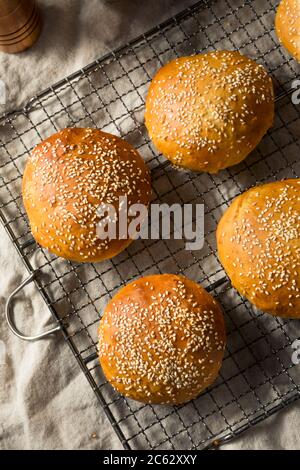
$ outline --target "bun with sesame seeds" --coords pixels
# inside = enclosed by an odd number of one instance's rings
[[[24,205],[28,216],[33,236],[40,245],[56,255],[78,262],[95,262],[111,258],[125,249],[131,242],[131,238],[102,240],[97,234],[97,225],[100,219],[98,209],[101,204],[112,204],[117,212],[119,208],[119,196],[127,196],[128,206],[137,203],[148,205],[151,197],[151,185],[149,172],[139,153],[127,142],[117,137],[96,129],[80,128],[67,128],[51,136],[36,146],[29,158],[24,172],[22,189]]]
[[[187,402],[195,398],[215,381],[222,363],[226,339],[224,320],[222,310],[218,302],[199,285],[185,277],[168,274],[143,277],[123,287],[107,305],[99,326],[99,358],[105,376],[118,392],[132,399],[146,403],[168,404],[173,405]]]
[[[219,222],[217,229],[217,241],[219,258],[234,287],[245,297],[258,308],[275,316],[300,319],[300,179],[289,179],[282,181],[270,183],[250,189],[236,198]]]
[[[272,80],[261,65],[235,51],[217,51],[199,55],[177,58],[160,69],[151,83],[146,102],[145,122],[150,136],[158,150],[175,165],[197,171],[216,173],[220,170],[241,162],[256,147],[273,123],[274,115],[274,94]]]
[[[276,30],[278,38],[281,43],[288,51],[291,55],[295,57],[298,62],[300,62],[300,0],[282,0],[278,7],[276,16],[275,25]]]

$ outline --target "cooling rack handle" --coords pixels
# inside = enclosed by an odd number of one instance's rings
[[[11,331],[18,337],[23,340],[28,341],[35,341],[46,337],[61,330],[61,326],[58,325],[50,329],[35,335],[29,336],[22,334],[16,326],[13,320],[13,313],[12,304],[13,300],[17,293],[18,293],[27,285],[32,282],[36,274],[35,270],[30,276],[21,283],[10,295],[7,300],[5,310],[6,320]]]

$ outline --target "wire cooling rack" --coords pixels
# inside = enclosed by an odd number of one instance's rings
[[[281,320],[255,310],[230,286],[218,261],[216,252],[215,229],[221,215],[234,197],[254,184],[299,175],[299,157],[300,109],[291,102],[290,91],[292,82],[297,76],[298,66],[279,45],[274,32],[275,1],[240,1],[218,0],[199,2],[182,13],[35,96],[24,108],[2,117],[1,136],[0,217],[30,274],[25,284],[33,279],[69,345],[125,449],[199,449],[212,447],[233,437],[300,397],[300,367],[292,364],[293,343],[299,336],[299,322]],[[96,264],[76,264],[55,257],[36,245],[31,234],[21,198],[21,178],[29,151],[42,139],[65,126],[92,126],[120,135],[137,147],[152,170],[154,199],[164,202],[205,203],[205,246],[201,251],[187,252],[181,240],[136,241],[126,251],[110,261]],[[221,373],[216,384],[195,400],[181,407],[148,406],[120,397],[104,379],[96,355],[98,323],[105,304],[120,286],[141,275],[163,272],[181,273],[201,283],[219,299],[225,310],[228,335],[228,345]],[[176,56],[215,49],[237,49],[265,65],[273,76],[277,95],[276,123],[259,146],[243,163],[215,175],[201,174],[175,169],[156,152],[148,138],[143,122],[144,100],[151,77],[160,66]]]

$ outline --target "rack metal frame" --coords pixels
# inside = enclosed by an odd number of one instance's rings
[[[1,127],[0,218],[29,273],[29,277],[12,293],[7,302],[6,313],[10,328],[22,339],[34,340],[60,331],[68,344],[125,449],[143,448],[154,449],[202,449],[213,448],[229,440],[300,398],[300,367],[292,363],[293,343],[299,335],[299,322],[284,321],[257,311],[231,287],[217,258],[214,232],[218,219],[234,197],[255,184],[285,177],[299,177],[300,109],[291,101],[291,86],[299,71],[299,67],[278,44],[273,27],[277,2],[273,0],[255,1],[203,0],[181,13],[36,95],[23,107],[2,117],[0,121]],[[204,203],[206,218],[206,242],[202,252],[185,252],[184,241],[137,240],[122,254],[110,261],[96,264],[77,264],[55,257],[37,245],[31,235],[21,196],[21,179],[27,156],[36,143],[53,132],[66,126],[85,126],[98,127],[126,138],[139,149],[152,171],[154,199],[163,202]],[[220,376],[216,383],[196,400],[180,407],[151,406],[134,402],[118,395],[104,379],[97,360],[97,327],[104,305],[120,286],[137,277],[150,273],[171,271],[184,274],[200,282],[220,300],[224,307],[228,333],[228,346]],[[156,69],[174,57],[210,50],[216,48],[237,49],[264,64],[273,76],[276,89],[277,121],[257,149],[241,164],[215,175],[179,171],[155,151],[145,131],[142,114],[147,87]],[[54,318],[54,328],[29,337],[22,334],[13,322],[11,312],[13,299],[29,282],[34,282]]]

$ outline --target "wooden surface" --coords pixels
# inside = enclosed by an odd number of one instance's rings
[[[9,53],[15,53],[20,52],[30,47],[37,39],[41,30],[41,19],[37,3],[35,0],[0,0],[0,50]]]

